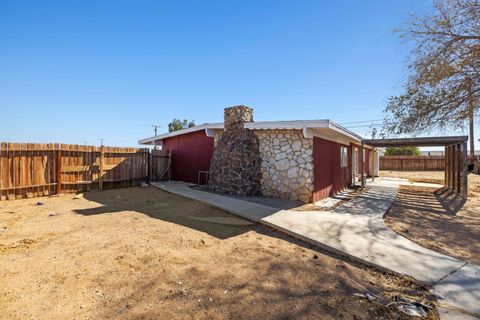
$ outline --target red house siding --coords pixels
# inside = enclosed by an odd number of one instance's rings
[[[341,144],[315,137],[313,139],[313,153],[314,175],[314,183],[313,200],[314,202],[320,200],[336,193],[347,187],[351,184],[351,169],[352,163],[351,158],[352,154],[352,150],[350,146]],[[348,153],[348,167],[341,167],[340,162],[340,149],[341,145],[347,147]]]
[[[181,181],[197,183],[198,179],[198,171],[208,171],[210,167],[210,162],[212,158],[214,149],[214,139],[211,137],[207,137],[205,131],[203,130],[164,139],[162,149],[171,151],[171,176],[173,181]]]

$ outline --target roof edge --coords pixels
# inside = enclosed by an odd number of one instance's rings
[[[303,130],[305,136],[306,129],[325,128],[331,129],[356,141],[360,142],[363,138],[360,136],[336,123],[326,119],[319,119],[317,120],[297,120],[275,121],[269,121],[251,122],[245,123],[245,128],[252,130],[275,130],[290,129]],[[168,138],[202,130],[215,129],[224,129],[224,123],[205,123],[197,126],[163,134],[143,139],[138,141],[139,144],[146,144],[150,145],[154,143],[154,141]]]
[[[175,131],[162,134],[139,140],[137,144],[146,144],[151,145],[154,141],[163,139],[175,136],[189,133],[203,130],[208,129],[223,129],[223,123],[205,123],[189,128],[187,128]]]

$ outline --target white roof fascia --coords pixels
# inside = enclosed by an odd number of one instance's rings
[[[329,128],[345,135],[359,142],[363,139],[360,135],[358,135],[351,131],[345,128],[334,122],[330,121],[329,122]]]
[[[216,135],[216,131],[220,130],[224,130],[223,129],[213,128],[206,128],[205,131],[206,136],[209,137],[215,137]]]
[[[265,130],[272,129],[270,130],[279,129],[293,129],[302,130],[306,127],[327,127],[329,120],[292,120],[290,121],[271,121],[255,122],[245,123],[245,128],[253,130]]]
[[[315,134],[314,129],[330,129],[359,143],[361,142],[362,137],[343,127],[329,120],[324,119],[322,120],[303,120],[281,121],[269,121],[245,123],[245,128],[252,130],[274,130],[291,129],[302,130],[304,137],[312,139]],[[189,133],[204,130],[207,136],[211,137],[215,136],[215,130],[222,130],[224,127],[223,123],[206,123],[197,126],[159,135],[141,140],[140,139],[139,144],[153,144],[153,142],[167,138]]]
[[[305,138],[312,138],[315,134],[314,129],[318,129],[327,128],[346,136],[351,139],[355,141],[360,142],[362,137],[343,127],[331,121],[326,119],[320,120],[305,120],[283,121],[254,122],[245,124],[245,128],[253,130],[284,129],[293,129],[302,130],[303,134]]]
[[[167,138],[176,136],[202,130],[211,129],[223,129],[223,123],[206,123],[193,127],[179,130],[159,135],[144,139],[138,141],[139,144],[153,144],[153,141],[161,140]]]

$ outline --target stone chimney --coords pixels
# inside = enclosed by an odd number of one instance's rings
[[[253,109],[243,105],[238,105],[240,106],[235,106],[224,109],[224,131],[233,130],[240,131],[244,129],[244,124],[247,122],[253,122]]]
[[[224,131],[215,148],[210,168],[210,173],[209,186],[215,192],[247,196],[255,195],[260,193],[261,169],[261,159],[259,149],[259,141],[255,134],[251,131],[245,128],[244,124],[248,122],[253,122],[253,109],[246,106],[241,105],[224,109]]]

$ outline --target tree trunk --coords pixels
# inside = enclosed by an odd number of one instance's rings
[[[468,103],[468,107],[469,127],[470,151],[470,157],[472,162],[474,159],[475,151],[474,146],[475,142],[474,129],[474,104],[472,90],[472,82],[471,78],[467,78]]]

